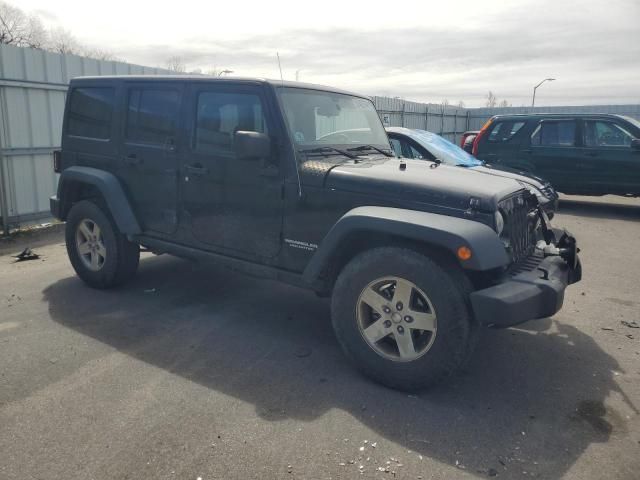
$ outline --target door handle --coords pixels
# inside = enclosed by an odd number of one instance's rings
[[[520,151],[523,153],[530,154],[532,153],[532,150],[530,149],[524,149]]]
[[[598,156],[598,152],[591,151],[587,151],[589,152],[586,152],[586,155],[591,157],[595,157]]]
[[[123,158],[124,163],[131,166],[135,166],[139,165],[143,162],[141,158],[138,158],[136,154],[130,154]]]
[[[200,176],[205,175],[209,173],[209,169],[200,165],[187,165],[185,168],[186,171],[191,174],[196,176]]]

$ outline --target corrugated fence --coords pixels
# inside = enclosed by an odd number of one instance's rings
[[[486,121],[492,116],[501,114],[538,113],[607,113],[623,115],[640,120],[640,104],[634,105],[605,105],[583,106],[565,106],[543,107],[516,107],[494,108],[483,108],[469,109],[470,114],[469,119],[468,130],[479,130]]]
[[[470,109],[438,104],[427,104],[403,100],[398,98],[379,97],[375,96],[373,100],[385,126],[400,126],[410,128],[427,130],[441,135],[452,141],[457,141],[461,133],[467,130]]]
[[[0,215],[4,232],[8,232],[8,226],[18,226],[25,222],[49,217],[49,197],[54,193],[57,183],[57,176],[52,169],[51,152],[59,146],[65,97],[69,80],[76,76],[127,74],[152,74],[171,73],[167,70],[111,61],[103,61],[72,55],[62,55],[36,50],[0,45]],[[464,131],[478,129],[490,116],[501,113],[555,112],[572,113],[581,112],[618,113],[640,119],[640,105],[605,106],[471,109],[406,101],[398,98],[372,97],[385,126],[399,126],[429,130],[457,142]]]
[[[60,145],[63,112],[67,86],[72,77],[90,75],[139,74],[167,73],[167,70],[111,61],[103,61],[72,55],[63,55],[37,50],[0,45],[0,211],[3,229],[6,233],[8,224],[18,225],[27,221],[49,216],[49,197],[54,193],[57,183],[57,177],[52,168],[52,151]]]

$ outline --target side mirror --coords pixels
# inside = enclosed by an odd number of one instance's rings
[[[271,142],[269,136],[263,133],[252,131],[236,131],[234,138],[234,144],[236,153],[239,159],[256,160],[269,156],[271,151]]]
[[[631,140],[631,142],[630,147],[635,150],[640,150],[640,140],[639,138],[635,138]]]

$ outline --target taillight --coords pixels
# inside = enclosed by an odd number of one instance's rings
[[[473,156],[476,156],[478,152],[478,146],[481,139],[487,132],[489,128],[493,122],[494,118],[492,117],[484,124],[479,132],[475,138],[473,142],[472,153]]]
[[[61,152],[60,150],[57,150],[53,151],[53,168],[55,173],[60,173],[61,171]]]

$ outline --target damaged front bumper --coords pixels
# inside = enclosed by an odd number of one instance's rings
[[[498,284],[473,292],[470,297],[475,318],[484,325],[498,327],[510,327],[530,320],[553,316],[562,306],[566,287],[581,280],[582,270],[575,238],[565,230],[545,228],[546,241],[543,248],[537,247],[536,254],[541,262],[535,262],[535,268],[517,271],[507,276]]]

